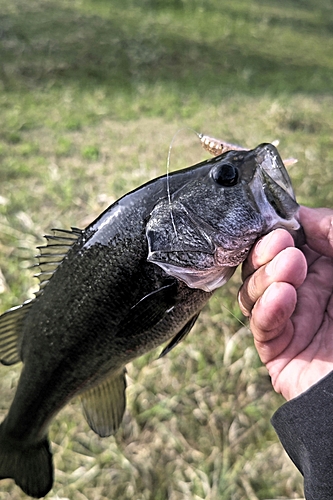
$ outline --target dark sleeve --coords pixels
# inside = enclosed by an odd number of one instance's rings
[[[298,397],[288,402],[278,409],[272,419],[272,423],[286,451],[304,477],[305,499],[310,500],[333,500],[333,371],[331,373]]]

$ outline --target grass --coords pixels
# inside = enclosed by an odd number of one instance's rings
[[[171,153],[172,171],[206,158],[192,129],[249,147],[279,138],[281,155],[300,160],[290,171],[299,202],[312,206],[332,206],[333,112],[332,82],[333,8],[329,0],[220,1],[216,0],[72,0],[0,1],[0,116],[0,311],[24,301],[37,289],[30,272],[35,246],[42,243],[42,235],[52,227],[85,226],[115,199],[142,183],[165,172],[169,144],[178,130]],[[268,420],[282,401],[273,391],[253,347],[251,337],[236,304],[239,274],[212,299],[186,341],[163,360],[156,360],[158,352],[150,353],[129,366],[128,411],[118,436],[102,440],[89,431],[76,401],[61,411],[49,430],[55,455],[56,477],[54,488],[47,497],[75,500],[117,499],[156,500],[204,499],[208,500],[294,498],[302,496],[302,479],[285,455]],[[7,412],[18,377],[19,367],[1,367],[1,415]],[[0,483],[0,500],[25,498],[9,479]]]

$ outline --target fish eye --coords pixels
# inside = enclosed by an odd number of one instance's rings
[[[227,187],[231,187],[237,184],[239,177],[239,173],[237,168],[233,165],[229,163],[225,163],[214,167],[211,171],[211,175],[214,181],[221,186]]]

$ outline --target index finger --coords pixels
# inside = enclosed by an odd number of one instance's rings
[[[242,267],[242,279],[243,281],[251,274],[260,267],[268,263],[281,251],[289,247],[294,247],[294,241],[291,235],[286,230],[278,228],[259,239],[250,252]]]
[[[306,242],[311,249],[319,253],[328,257],[333,257],[333,209],[321,208],[314,209],[303,206],[301,206],[299,213],[301,223],[305,233],[306,238]]]

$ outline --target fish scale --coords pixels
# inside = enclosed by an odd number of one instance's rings
[[[239,264],[243,262],[256,239],[277,227],[285,228],[296,238],[302,232],[297,218],[298,208],[287,172],[275,147],[269,144],[263,144],[252,150],[230,149],[221,155],[188,168],[157,178],[127,194],[112,205],[84,230],[73,227],[69,230],[56,229],[46,237],[47,244],[39,248],[37,271],[40,287],[34,299],[4,313],[0,318],[0,361],[8,365],[23,361],[23,367],[14,398],[8,413],[0,427],[0,478],[12,478],[26,494],[38,498],[46,495],[53,485],[52,453],[47,437],[48,427],[60,409],[76,396],[81,397],[84,415],[90,427],[101,436],[113,435],[119,427],[126,407],[126,363],[168,341],[160,356],[165,355],[187,336],[211,295],[230,278]]]

